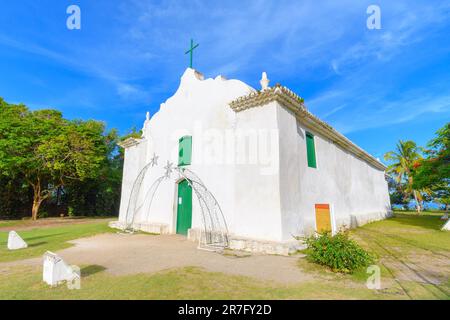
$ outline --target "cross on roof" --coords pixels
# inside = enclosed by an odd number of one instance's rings
[[[192,38],[191,41],[190,49],[184,53],[186,54],[190,53],[190,68],[193,68],[193,53],[194,49],[195,49],[200,45],[198,44],[194,45],[194,41]]]

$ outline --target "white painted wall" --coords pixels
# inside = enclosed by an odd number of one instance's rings
[[[123,171],[121,198],[120,210],[119,217],[119,221],[125,221],[128,204],[133,184],[137,177],[141,169],[145,166],[146,160],[146,149],[147,143],[145,139],[139,144],[125,149],[125,159]]]

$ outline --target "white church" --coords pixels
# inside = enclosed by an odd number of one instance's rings
[[[182,75],[179,87],[175,94],[160,106],[160,110],[151,117],[148,113],[140,138],[129,138],[119,145],[125,149],[125,159],[119,220],[111,225],[116,228],[162,234],[179,234],[199,243],[202,248],[229,248],[264,253],[287,254],[297,249],[298,242],[295,238],[319,232],[337,232],[341,228],[349,228],[385,218],[391,214],[391,210],[384,165],[330,126],[309,112],[302,99],[288,88],[278,85],[270,87],[267,75],[263,72],[260,91],[238,80],[229,80],[221,76],[207,80],[196,70],[189,68]]]

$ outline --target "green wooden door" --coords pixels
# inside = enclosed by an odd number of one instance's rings
[[[177,234],[187,235],[188,231],[191,227],[192,223],[192,187],[188,184],[187,180],[184,180],[178,184],[178,197],[177,202],[178,200],[177,211]]]

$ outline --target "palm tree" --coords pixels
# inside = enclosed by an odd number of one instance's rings
[[[404,141],[400,140],[397,145],[395,151],[391,151],[385,154],[384,158],[391,163],[387,168],[387,172],[395,175],[397,183],[404,183],[405,188],[404,192],[407,194],[412,194],[415,200],[417,212],[420,213],[422,209],[422,204],[423,198],[420,190],[413,189],[413,178],[411,172],[411,170],[418,161],[422,159],[421,152],[422,149],[416,145],[415,141]]]

